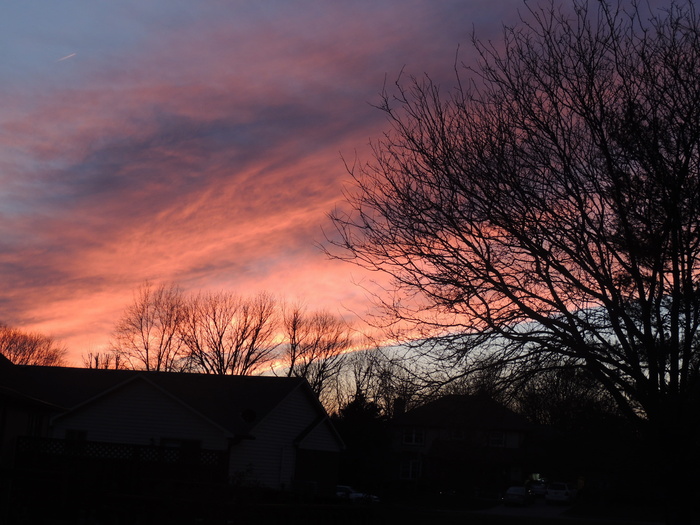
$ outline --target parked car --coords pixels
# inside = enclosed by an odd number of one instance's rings
[[[379,499],[377,496],[360,492],[357,491],[350,486],[344,485],[338,485],[336,488],[336,495],[338,498],[345,499],[353,503],[378,503]]]
[[[524,486],[510,486],[505,492],[503,496],[503,503],[508,506],[519,506],[526,505],[532,502],[532,493]]]
[[[549,503],[571,503],[576,495],[576,491],[574,487],[568,483],[558,482],[552,482],[547,487],[547,491],[545,495],[545,500]]]

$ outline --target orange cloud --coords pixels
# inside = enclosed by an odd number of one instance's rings
[[[228,6],[204,2],[201,10],[178,12],[171,2],[128,8],[109,7],[115,26],[133,35],[101,34],[84,21],[68,52],[46,52],[48,66],[31,68],[0,89],[6,104],[0,111],[0,279],[0,320],[23,328],[51,333],[69,346],[73,363],[80,365],[80,354],[105,348],[114,322],[131,299],[133,290],[146,279],[178,281],[187,289],[231,289],[244,294],[265,290],[290,299],[301,298],[314,307],[361,313],[368,307],[364,291],[353,282],[368,278],[351,266],[326,259],[318,248],[327,213],[342,199],[341,186],[347,178],[340,156],[367,158],[367,139],[382,133],[383,114],[369,106],[387,74],[392,79],[404,65],[418,74],[425,70],[449,79],[457,43],[467,41],[474,20],[490,20],[488,30],[498,29],[507,0],[486,3],[442,2],[364,2],[340,4],[302,1]],[[96,7],[84,16],[108,16]],[[77,53],[72,59],[55,63],[55,57]],[[492,20],[484,15],[484,8],[495,14]]]

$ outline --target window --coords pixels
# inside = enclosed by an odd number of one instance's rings
[[[450,430],[449,428],[447,435],[449,440],[456,441],[461,441],[465,440],[466,436],[464,429],[452,428]]]
[[[422,463],[420,459],[407,459],[401,462],[400,479],[411,480],[420,478],[422,470]]]
[[[423,429],[419,428],[405,428],[403,434],[403,443],[411,445],[420,445],[424,444],[424,433]]]
[[[500,431],[491,431],[488,436],[488,446],[496,448],[499,447],[501,448],[505,446],[505,433]]]

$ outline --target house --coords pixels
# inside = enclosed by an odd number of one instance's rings
[[[392,420],[393,436],[394,468],[393,479],[399,483],[427,489],[498,489],[508,485],[523,482],[528,466],[527,439],[530,426],[525,419],[485,395],[448,395],[399,415]]]
[[[337,456],[343,445],[317,398],[303,379],[293,378],[236,376],[30,366],[16,366],[3,359],[0,363],[0,468],[24,472],[41,472],[64,482],[68,471],[77,477],[101,480],[113,485],[123,483],[133,493],[144,488],[135,485],[177,480],[225,483],[281,490],[299,489],[331,492],[336,482]]]

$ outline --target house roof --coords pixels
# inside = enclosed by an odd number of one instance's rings
[[[412,426],[442,428],[483,429],[494,430],[523,430],[531,426],[527,420],[485,395],[447,395],[395,417],[393,423],[400,426]]]
[[[26,396],[57,406],[63,411],[71,411],[139,377],[143,377],[181,402],[223,428],[236,435],[245,435],[295,389],[309,387],[303,379],[295,378],[259,376],[230,376],[184,373],[154,372],[35,366],[16,366],[0,370],[0,380],[3,386],[14,390]]]

